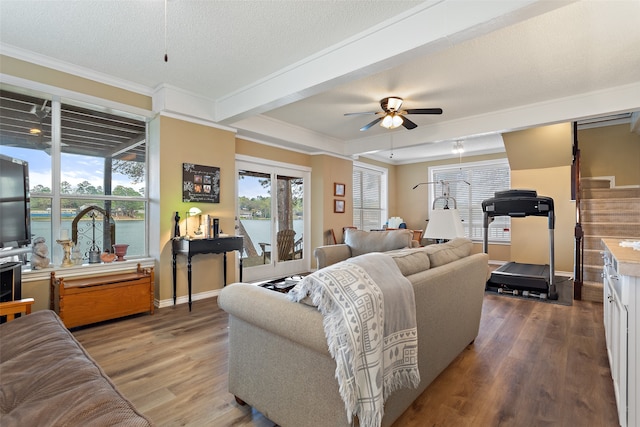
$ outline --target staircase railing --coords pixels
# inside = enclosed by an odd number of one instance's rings
[[[577,129],[577,122],[573,122],[573,151],[572,174],[572,195],[575,200],[576,212],[576,222],[574,230],[575,245],[574,276],[574,299],[581,300],[581,294],[583,283],[584,257],[584,235],[581,223],[581,208],[580,203],[581,199],[580,188],[580,152],[578,144]]]

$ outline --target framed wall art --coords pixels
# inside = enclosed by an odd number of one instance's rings
[[[345,211],[345,201],[343,200],[338,199],[334,199],[334,212],[337,213],[344,213]]]
[[[339,183],[334,183],[334,196],[338,196],[343,197],[345,196],[345,184]]]
[[[220,191],[220,168],[216,167],[190,164],[192,163],[183,163],[183,202],[219,203]]]

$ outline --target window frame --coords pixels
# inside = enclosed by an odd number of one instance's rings
[[[62,223],[61,200],[66,199],[106,201],[134,201],[143,203],[145,212],[144,225],[144,246],[143,253],[130,256],[138,260],[148,259],[150,251],[149,243],[150,213],[151,206],[150,199],[150,160],[149,156],[150,148],[150,121],[153,117],[152,112],[128,105],[48,85],[9,76],[3,75],[3,81],[0,85],[1,89],[11,92],[47,99],[51,102],[51,147],[50,151],[51,161],[51,193],[30,192],[30,198],[50,199],[51,205],[51,232],[52,242],[47,242],[50,250],[51,263],[56,270],[62,258],[62,249],[54,242],[60,233]],[[140,197],[97,194],[88,195],[71,193],[62,193],[61,160],[62,153],[61,146],[61,104],[67,104],[91,110],[139,120],[145,124],[145,162],[144,195]],[[96,268],[99,264],[82,266]]]
[[[353,162],[352,181],[353,207],[353,225],[360,229],[364,229],[362,226],[362,216],[356,214],[357,210],[363,211],[362,206],[356,206],[356,191],[362,192],[362,184],[358,189],[355,182],[355,173],[365,171],[372,173],[379,174],[380,178],[380,207],[377,209],[366,209],[369,211],[379,211],[380,221],[378,228],[382,228],[388,216],[388,169],[361,162]]]

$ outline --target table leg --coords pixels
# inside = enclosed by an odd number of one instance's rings
[[[223,287],[226,286],[227,280],[227,254],[225,251],[223,254],[224,258],[223,263],[223,273],[224,271],[223,278],[224,278]]]
[[[192,307],[192,267],[191,256],[188,256],[187,268],[188,272],[188,297],[189,311],[191,311]]]
[[[177,254],[173,253],[172,259],[172,263],[173,283],[173,304],[175,307],[177,298],[176,293],[177,289],[176,280],[177,276],[176,275],[176,260]]]
[[[240,251],[239,262],[239,281],[242,282],[243,272],[243,267],[242,254]]]

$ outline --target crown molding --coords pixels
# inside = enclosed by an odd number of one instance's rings
[[[196,117],[190,116],[186,114],[168,111],[161,111],[158,115],[162,117],[166,117],[175,119],[187,122],[205,126],[231,132],[235,134],[237,133],[237,129],[230,127],[221,125],[217,123],[207,120]]]
[[[93,96],[81,92],[77,92],[46,84],[10,75],[0,73],[0,84],[14,87],[20,90],[32,91],[54,96],[69,100],[68,102],[77,102],[103,106],[103,108],[110,108],[119,112],[128,114],[136,118],[152,119],[155,115],[152,111]]]
[[[125,90],[148,96],[153,95],[153,89],[149,87],[114,77],[110,75],[79,66],[44,55],[5,44],[0,42],[0,54],[20,60],[80,77]]]

